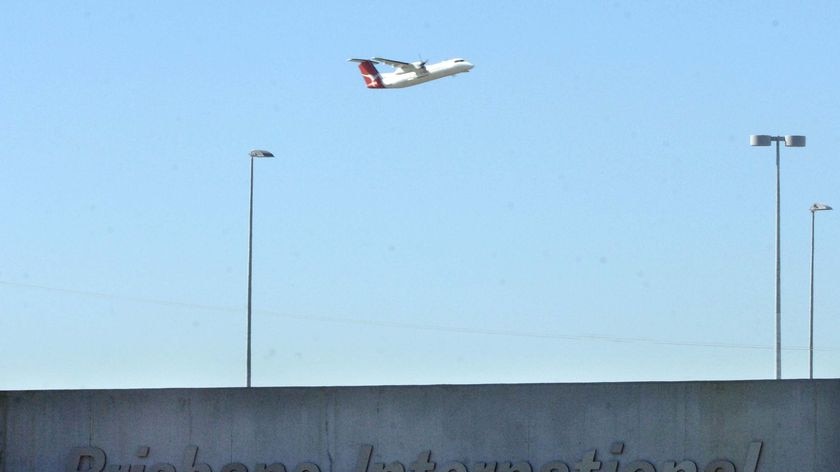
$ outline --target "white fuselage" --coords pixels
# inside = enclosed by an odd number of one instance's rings
[[[380,73],[382,83],[385,88],[399,88],[406,87],[426,82],[448,76],[452,76],[463,72],[467,72],[475,66],[471,63],[462,59],[456,58],[433,64],[427,65],[424,69],[405,72]]]

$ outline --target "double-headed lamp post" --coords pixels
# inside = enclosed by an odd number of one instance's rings
[[[775,324],[776,380],[781,379],[781,280],[780,257],[780,143],[784,142],[786,147],[805,147],[806,141],[806,137],[797,135],[775,136],[765,135],[750,135],[750,146],[770,146],[772,142],[776,142],[776,254],[776,273],[775,296],[775,304],[776,320]]]
[[[814,256],[815,240],[814,236],[815,222],[815,215],[817,211],[827,211],[833,209],[828,205],[820,203],[815,203],[809,208],[812,214],[811,229],[811,246],[810,281],[810,298],[809,309],[810,313],[809,332],[809,379],[813,379],[813,362],[814,340]]]
[[[248,253],[248,269],[247,292],[247,344],[246,367],[246,387],[251,388],[251,329],[252,307],[252,252],[253,230],[253,206],[254,172],[254,162],[255,158],[271,158],[275,156],[270,152],[263,150],[252,150],[250,153],[250,187],[249,210],[249,230]]]

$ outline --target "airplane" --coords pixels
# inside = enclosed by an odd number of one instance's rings
[[[373,89],[392,88],[401,88],[416,85],[447,76],[453,76],[459,73],[467,72],[473,68],[473,64],[461,58],[455,58],[432,64],[426,65],[426,61],[421,61],[409,63],[387,59],[379,57],[375,57],[371,59],[348,59],[349,62],[357,62],[367,88]],[[394,67],[394,72],[380,74],[374,65],[381,63]]]

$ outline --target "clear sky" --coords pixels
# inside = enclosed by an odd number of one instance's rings
[[[256,161],[254,224],[254,386],[545,382],[774,378],[775,150],[748,146],[749,134],[807,134],[807,148],[782,148],[782,272],[783,378],[808,377],[809,207],[816,200],[840,207],[839,2],[434,1],[410,2],[211,1],[145,2],[6,0],[0,16],[0,216],[0,389],[242,386],[245,381],[245,348],[249,165],[250,149],[270,149],[278,158]],[[840,376],[840,211],[817,213],[815,377]],[[352,58],[374,56],[410,61],[464,57],[476,65],[470,73],[400,90],[367,90]]]

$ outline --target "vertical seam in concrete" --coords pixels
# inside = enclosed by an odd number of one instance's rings
[[[680,392],[682,399],[683,416],[682,420],[683,432],[682,451],[682,455],[685,456],[688,454],[688,431],[689,409],[688,397],[689,393],[687,387],[688,386],[683,385]]]
[[[188,419],[188,434],[189,444],[192,445],[193,443],[193,418],[191,406],[191,398],[188,393],[183,393],[186,397],[185,401]]]
[[[0,396],[0,472],[5,471],[5,463],[6,439],[8,428],[8,422],[7,407],[8,397],[5,393]]]
[[[238,425],[234,424],[234,420],[232,417],[228,424],[229,425],[228,430],[229,439],[228,452],[228,462],[233,462],[234,450],[234,441],[235,431]],[[248,395],[248,400],[255,397],[252,395]],[[244,393],[246,395],[251,392],[249,388],[249,391]],[[249,405],[250,401],[247,401],[245,403]],[[226,413],[230,414],[230,408]],[[246,412],[248,409],[246,407]]]
[[[818,442],[818,429],[817,425],[820,417],[818,413],[819,413],[818,405],[820,396],[818,386],[819,384],[812,381],[810,385],[813,405],[812,438],[811,442],[812,446],[812,467],[817,468],[819,443]]]
[[[534,441],[534,422],[537,420],[533,417],[526,419],[526,451],[529,458],[532,454],[532,448]]]
[[[324,434],[325,434],[326,442],[327,455],[329,463],[329,472],[334,472],[334,463],[332,433],[331,429],[333,416],[335,409],[334,405],[335,397],[335,390],[326,390],[326,399]]]
[[[94,417],[92,392],[87,395],[88,422],[88,446],[92,446],[93,444]],[[113,397],[109,397],[109,400],[113,401]]]

